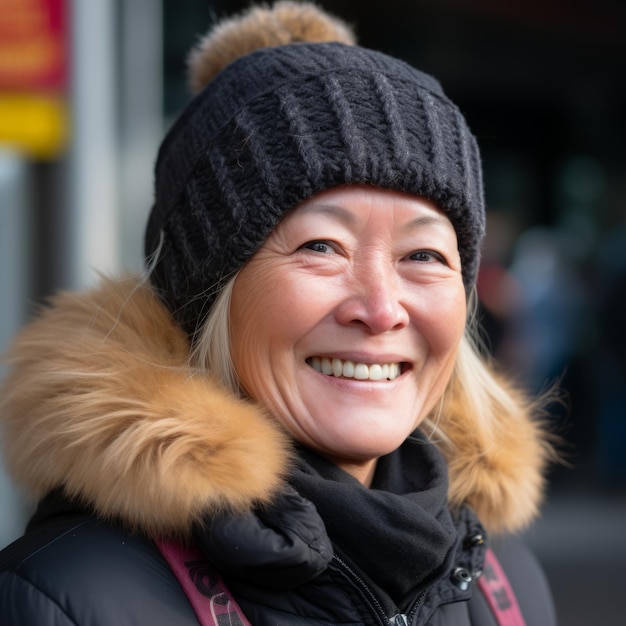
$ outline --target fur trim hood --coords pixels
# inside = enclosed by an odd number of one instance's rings
[[[16,338],[8,355],[10,371],[3,384],[0,412],[5,463],[16,481],[35,499],[60,486],[68,495],[94,507],[99,516],[119,518],[133,527],[153,535],[187,533],[194,522],[207,512],[228,509],[242,511],[273,498],[289,468],[290,442],[274,421],[257,405],[236,398],[208,376],[189,367],[189,341],[149,286],[134,278],[107,280],[91,291],[59,294]],[[465,502],[475,508],[488,530],[519,530],[535,516],[541,496],[547,451],[541,427],[527,415],[509,417],[499,428],[481,434],[464,418],[462,400],[453,398],[440,425],[448,442],[441,446],[450,466],[450,498],[454,506]]]

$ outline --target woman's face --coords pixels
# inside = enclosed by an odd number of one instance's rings
[[[232,358],[242,386],[251,397],[265,405],[295,439],[366,481],[378,457],[396,449],[438,402],[449,379],[465,324],[466,302],[456,235],[450,220],[428,200],[392,191],[357,185],[329,190],[310,198],[285,216],[258,252],[241,270],[234,285],[231,307]]]

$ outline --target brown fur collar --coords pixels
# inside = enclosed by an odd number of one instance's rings
[[[18,335],[8,356],[11,370],[3,385],[1,410],[5,459],[11,474],[35,498],[58,486],[93,506],[101,516],[118,517],[150,534],[185,533],[203,512],[229,507],[242,510],[270,498],[280,484],[289,464],[290,448],[285,436],[258,406],[238,400],[201,372],[193,371],[188,364],[189,342],[148,286],[131,279],[103,281],[100,287],[84,293],[66,293],[56,296],[39,317]],[[477,433],[463,418],[462,401],[451,401],[443,429],[452,445],[441,447],[450,459],[452,503],[471,503],[489,529],[516,530],[530,521],[536,513],[543,485],[542,472],[546,455],[540,427],[526,415],[510,418],[491,434]]]

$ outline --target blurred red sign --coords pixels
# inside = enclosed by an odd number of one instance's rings
[[[61,90],[65,88],[67,79],[68,39],[66,0],[0,0],[0,90]]]

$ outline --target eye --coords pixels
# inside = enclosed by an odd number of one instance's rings
[[[437,262],[446,263],[445,259],[441,254],[431,250],[420,250],[413,253],[407,257],[411,260],[416,261],[423,263],[428,263]]]
[[[321,254],[331,254],[334,250],[331,244],[325,241],[312,241],[308,242],[301,247],[304,249],[308,249]]]

